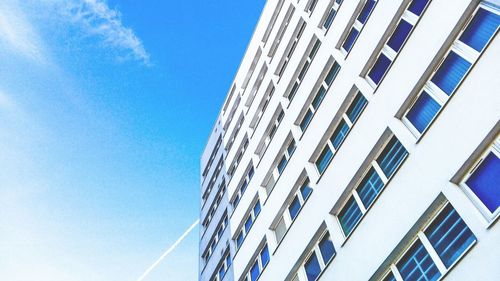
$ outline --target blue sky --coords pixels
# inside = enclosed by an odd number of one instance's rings
[[[199,157],[217,114],[234,76],[264,4],[264,0],[177,1],[143,0],[0,0],[0,279],[12,281],[84,281],[134,281],[198,218],[199,194]],[[198,267],[197,231],[195,231],[144,280],[196,280]]]

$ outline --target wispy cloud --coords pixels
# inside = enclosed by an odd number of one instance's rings
[[[0,1],[0,46],[14,53],[39,62],[43,62],[45,58],[43,47],[40,39],[37,33],[23,12],[14,1],[5,0],[7,1]]]
[[[124,59],[132,59],[140,61],[146,64],[150,64],[150,56],[146,50],[142,42],[131,28],[125,27],[122,22],[121,13],[116,9],[111,9],[104,0],[62,0],[51,2],[57,5],[62,14],[72,23],[80,27],[82,31],[91,36],[95,36],[101,39],[106,47],[113,48],[121,54]]]

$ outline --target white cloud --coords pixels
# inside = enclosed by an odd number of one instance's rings
[[[145,49],[141,40],[137,37],[132,29],[124,26],[121,19],[121,14],[118,10],[110,8],[104,0],[56,0],[51,2],[56,5],[58,9],[65,18],[75,25],[81,28],[84,33],[91,36],[96,36],[102,40],[106,47],[110,47],[123,54],[125,59],[133,59],[141,61],[146,64],[149,64],[150,58],[149,54]]]
[[[17,54],[42,63],[45,59],[42,43],[37,33],[25,15],[13,1],[0,1],[0,46],[12,52]]]

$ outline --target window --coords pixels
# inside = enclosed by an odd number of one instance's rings
[[[295,219],[298,215],[312,192],[310,185],[309,179],[306,177],[298,189],[293,196],[291,201],[288,206],[283,213],[277,225],[274,230],[276,238],[278,245],[284,237],[287,231]]]
[[[476,238],[472,232],[457,212],[450,203],[446,203],[437,215],[432,220],[428,226],[418,232],[412,243],[408,246],[400,259],[392,264],[388,275],[382,280],[397,280],[393,277],[397,275],[401,276],[403,280],[436,280],[445,275],[468,250],[476,242]]]
[[[387,40],[386,44],[382,48],[377,56],[377,58],[366,76],[366,79],[371,86],[375,88],[381,81],[388,71],[400,50],[409,37],[413,29],[416,25],[424,9],[431,0],[414,0],[409,3],[407,8],[403,13],[400,18],[392,33]]]
[[[304,31],[306,26],[306,22],[302,20],[301,20],[298,25],[295,32],[294,36],[291,39],[285,52],[284,57],[282,58],[280,63],[278,67],[278,71],[275,73],[280,77],[281,77],[285,70],[298,43]]]
[[[259,200],[257,199],[253,206],[253,207],[246,216],[244,220],[245,222],[244,224],[239,231],[235,241],[236,248],[239,249],[241,246],[245,238],[252,227],[256,219],[260,213],[261,208]]]
[[[204,253],[203,256],[205,263],[209,260],[215,248],[222,237],[223,233],[226,228],[228,224],[228,220],[227,213],[224,213],[223,217],[219,223],[219,224],[214,232],[214,234],[207,246],[207,248]]]
[[[319,0],[310,0],[308,4],[306,9],[307,13],[312,14],[313,11],[316,6],[316,5],[318,1]]]
[[[349,53],[353,46],[363,27],[369,18],[378,1],[376,0],[366,0],[363,6],[359,12],[356,19],[350,27],[348,34],[344,39],[342,44],[341,49],[346,55]]]
[[[472,200],[481,212],[486,218],[490,222],[494,221],[499,216],[500,210],[500,187],[499,183],[500,167],[500,138],[497,138],[490,148],[485,151],[461,181],[460,185],[466,193]]]
[[[267,194],[269,195],[273,188],[278,178],[280,177],[287,165],[296,148],[296,144],[294,139],[291,137],[284,142],[287,143],[286,148],[282,148],[282,154],[277,163],[271,168],[264,185],[266,189]]]
[[[217,273],[209,280],[214,281],[222,281],[227,273],[230,266],[231,266],[232,262],[229,250],[228,249],[226,253],[221,260],[220,265],[219,265],[217,270],[215,272]]]
[[[290,4],[284,17],[279,29],[278,30],[275,38],[272,44],[268,54],[268,57],[274,58],[274,55],[287,29],[295,10],[294,5]]]
[[[419,138],[428,128],[437,115],[459,86],[491,39],[496,33],[500,24],[500,11],[496,8],[480,4],[473,15],[472,18],[452,45],[450,49],[444,57],[443,61],[437,67],[431,76],[406,112],[402,119],[404,124]]]
[[[221,156],[218,163],[216,168],[205,190],[203,197],[203,204],[205,204],[206,200],[209,196],[217,180],[218,179],[224,163],[223,158],[223,156]]]
[[[322,151],[319,155],[315,162],[315,165],[320,175],[323,174],[326,169],[333,158],[334,155],[339,148],[342,143],[345,139],[364,109],[367,103],[366,99],[361,92],[357,91],[356,95],[344,114],[342,116],[339,122],[334,130],[332,135],[327,141]]]
[[[262,273],[262,272],[269,262],[270,260],[269,252],[268,247],[266,242],[255,259],[248,273],[245,274],[245,276],[244,280],[247,281],[254,281],[258,279]]]
[[[248,137],[249,136],[245,135],[236,155],[233,160],[228,171],[228,176],[231,178],[234,174],[235,171],[238,166],[249,143]]]
[[[275,89],[274,84],[271,83],[268,87],[268,88],[259,105],[259,110],[256,112],[250,125],[254,130],[255,131],[271,99],[274,93]]]
[[[206,216],[204,220],[203,221],[203,227],[204,227],[203,231],[205,231],[208,226],[213,218],[214,215],[219,205],[226,190],[225,181],[223,180],[221,184],[219,186],[219,190]]]
[[[233,210],[234,208],[235,210],[238,205],[241,198],[246,190],[247,187],[254,174],[254,168],[252,163],[250,163],[249,168],[248,168],[246,173],[237,190],[236,193],[232,202]]]
[[[361,180],[353,190],[351,195],[344,206],[339,212],[338,217],[341,226],[346,237],[350,235],[355,227],[382,191],[387,184],[389,180],[394,174],[396,170],[402,163],[408,154],[408,152],[395,136],[392,136],[376,159],[370,165],[366,173]]]
[[[328,231],[326,231],[315,244],[309,255],[306,258],[304,264],[300,267],[293,280],[302,281],[314,281],[318,279],[318,278],[328,265],[335,255],[336,253],[333,243],[331,239]]]
[[[341,4],[342,4],[343,0],[332,0],[330,6],[327,10],[327,14],[325,16],[323,21],[321,25],[322,29],[326,32],[330,27],[339,9]]]
[[[334,62],[328,71],[311,102],[307,108],[307,110],[304,116],[300,122],[300,128],[303,133],[308,126],[319,107],[327,92],[330,86],[338,73],[340,69],[340,65],[336,62]]]
[[[255,153],[261,160],[266,150],[274,136],[285,114],[282,108],[280,106],[278,110],[278,111],[270,122],[263,137],[258,146]]]
[[[311,63],[315,56],[321,44],[321,42],[319,39],[315,39],[314,45],[313,45],[308,54],[305,60],[302,64],[302,66],[299,66],[300,71],[298,71],[298,74],[290,91],[290,92],[287,97],[289,101],[291,101],[297,92]]]

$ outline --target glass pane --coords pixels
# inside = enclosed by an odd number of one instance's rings
[[[257,217],[261,210],[260,202],[258,201],[257,201],[254,207],[254,217]]]
[[[287,227],[283,218],[282,218],[276,227],[275,231],[276,239],[278,243],[282,240],[285,235],[287,228]]]
[[[300,189],[301,194],[304,201],[308,198],[312,191],[312,189],[313,188],[309,187],[309,180],[306,180]]]
[[[296,195],[288,208],[290,216],[292,221],[295,219],[299,212],[301,207],[301,204],[297,197]]]
[[[440,66],[432,78],[431,81],[440,88],[448,95],[450,96],[464,77],[471,66],[471,63],[467,61],[456,53],[451,51]]]
[[[500,205],[500,186],[499,182],[500,170],[500,159],[492,152],[490,152],[469,178],[466,182],[467,185],[488,209],[491,213],[495,213],[498,209]]]
[[[332,258],[335,254],[336,252],[333,244],[328,233],[322,238],[322,239],[319,243],[320,252],[323,259],[324,264],[327,264]]]
[[[285,156],[283,156],[278,164],[277,168],[279,173],[280,174],[281,174],[286,166],[287,162],[287,160]]]
[[[483,50],[486,45],[496,32],[500,24],[500,17],[498,14],[494,13],[482,8],[479,8],[476,14],[470,22],[467,27],[464,31],[459,40],[463,42],[473,48],[479,52]]]
[[[363,110],[367,102],[366,98],[360,93],[358,91],[358,93],[351,104],[349,108],[347,109],[346,114],[351,122],[354,123],[360,115],[362,110]]]
[[[363,8],[358,16],[357,20],[363,24],[366,23],[366,22],[372,11],[376,3],[375,0],[367,0]]]
[[[229,268],[230,267],[232,263],[231,258],[232,257],[228,254],[226,258],[226,268]]]
[[[349,52],[351,49],[359,33],[359,31],[353,27],[346,38],[342,46],[345,51]]]
[[[260,271],[259,266],[257,261],[255,261],[255,262],[251,269],[251,281],[256,281],[260,274]]]
[[[344,233],[346,236],[350,234],[355,225],[358,223],[362,216],[361,210],[360,209],[353,197],[351,197],[343,208],[340,212],[338,216]]]
[[[386,146],[376,161],[377,162],[387,178],[391,177],[399,165],[401,163],[408,153],[404,147],[399,141],[396,137],[392,137],[392,138]]]
[[[319,48],[321,44],[322,43],[318,40],[317,39],[309,55],[309,59],[310,58],[312,59],[315,55]]]
[[[431,281],[437,280],[441,274],[428,253],[421,242],[417,240],[403,257],[396,265],[400,273],[403,280],[408,281],[421,281],[419,280]]]
[[[333,154],[329,147],[327,146],[326,145],[315,164],[320,174],[322,174],[325,170],[333,156]]]
[[[409,23],[406,21],[402,19],[398,24],[394,32],[389,39],[387,43],[388,46],[392,48],[395,52],[399,52],[400,49],[403,44],[407,38],[413,26]]]
[[[267,243],[262,250],[260,254],[262,267],[263,269],[266,266],[269,261],[269,253]]]
[[[445,265],[449,268],[476,239],[474,235],[450,203],[448,204],[435,219],[425,232],[427,237]]]
[[[346,122],[342,119],[333,134],[330,140],[333,146],[337,151],[346,137],[350,129]]]
[[[219,268],[219,274],[218,272],[219,278],[219,280],[223,280],[221,279],[223,278],[225,274],[225,270],[224,266],[221,266],[220,270]]]
[[[314,254],[314,251],[307,261],[304,266],[305,268],[307,279],[309,281],[313,281],[317,279],[321,272],[321,269],[315,252]]]
[[[243,234],[244,233],[240,232],[236,240],[237,249],[238,248],[241,246],[241,245],[243,241]]]
[[[317,94],[316,95],[311,104],[314,109],[317,110],[326,93],[326,90],[322,84],[318,90]]]
[[[287,148],[288,155],[291,156],[295,150],[296,149],[296,145],[294,140],[292,139],[290,143]]]
[[[367,209],[373,202],[376,197],[380,192],[384,186],[384,184],[379,176],[375,170],[371,168],[368,173],[363,179],[359,186],[356,189],[361,200]]]
[[[336,61],[331,68],[329,72],[325,78],[325,81],[327,85],[331,85],[336,76],[340,69],[340,66]]]
[[[390,65],[392,61],[385,55],[382,52],[369,72],[368,75],[375,84],[378,85],[382,78],[385,74],[389,68]]]
[[[307,60],[304,64],[304,65],[301,70],[297,78],[298,78],[299,81],[302,81],[308,68],[310,64],[309,60],[308,62]]]
[[[329,29],[332,23],[336,13],[335,9],[332,7],[323,25],[323,26],[325,29]]]
[[[252,217],[250,216],[249,216],[246,221],[245,224],[245,228],[247,234],[250,229],[253,223]]]
[[[297,82],[295,82],[292,88],[288,97],[287,97],[289,101],[291,101],[296,93],[299,87],[299,83]]]
[[[425,7],[429,1],[430,0],[413,0],[411,4],[409,5],[408,10],[415,14],[415,15],[420,16]]]
[[[306,131],[305,130],[311,121],[313,116],[313,112],[312,114],[311,110],[308,110],[305,115],[301,123],[300,122],[300,127],[302,131]]]
[[[441,107],[433,98],[424,91],[423,91],[407,114],[406,117],[419,132],[423,133],[424,131],[429,125],[433,119],[437,114]]]

